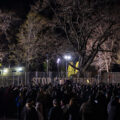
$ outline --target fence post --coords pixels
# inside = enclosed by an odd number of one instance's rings
[[[26,76],[26,71],[25,74],[25,87],[27,85]]]
[[[19,85],[19,74],[18,76],[18,87]]]
[[[13,86],[14,84],[14,73],[12,73],[13,77]]]

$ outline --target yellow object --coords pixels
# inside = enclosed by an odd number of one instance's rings
[[[90,82],[87,78],[87,84],[91,83]]]
[[[69,77],[75,74],[75,70],[74,69],[71,65],[72,65],[73,65],[73,62],[70,62],[70,64],[72,64],[68,66],[68,77]]]
[[[0,68],[2,66],[1,62],[0,64]]]
[[[76,63],[76,68],[77,68],[78,68],[79,64],[78,60]],[[78,70],[76,69],[75,72],[76,75],[78,72]]]
[[[73,65],[73,62],[71,62],[69,63],[72,64],[68,66],[68,77],[71,77],[69,76],[74,75],[78,73],[79,71],[78,70],[73,68],[71,65],[72,65]],[[79,68],[79,61],[77,61],[75,67],[78,68]]]

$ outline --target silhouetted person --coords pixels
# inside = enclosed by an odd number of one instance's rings
[[[69,108],[69,120],[78,120],[79,113],[79,109],[77,105],[76,99],[75,98],[71,98],[73,99],[70,99]]]
[[[35,109],[36,109],[38,115],[38,119],[40,120],[44,120],[43,114],[43,110],[42,105],[40,102],[37,102],[36,105]]]
[[[32,99],[28,99],[22,112],[21,120],[38,120],[38,116],[37,112],[34,107],[33,104],[33,103]]]
[[[96,116],[97,111],[96,113],[97,109],[96,108],[96,103],[94,101],[94,97],[92,96],[88,98],[90,99],[86,102],[84,103],[83,103],[80,110],[82,117],[81,116],[82,120],[97,120],[97,114]]]
[[[53,106],[50,110],[48,116],[48,120],[63,120],[63,114],[61,109],[58,105],[58,103],[56,99],[54,99],[53,102]]]
[[[116,97],[112,97],[109,103],[107,108],[108,114],[108,120],[120,120],[120,102],[119,104],[120,100],[119,102],[120,98]]]
[[[60,103],[61,107],[61,108],[63,112],[63,120],[68,120],[69,119],[69,115],[68,108],[69,107],[66,103],[66,100],[64,98],[63,101],[62,99]]]

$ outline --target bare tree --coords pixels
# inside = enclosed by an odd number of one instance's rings
[[[66,43],[64,37],[58,37],[61,36],[54,31],[56,31],[54,28],[55,24],[54,24],[53,20],[51,20],[45,16],[46,15],[39,12],[44,11],[46,5],[44,3],[42,7],[41,4],[41,2],[39,1],[32,6],[31,5],[31,9],[27,16],[27,18],[23,25],[20,28],[18,35],[17,34],[19,43],[18,45],[21,49],[22,51],[20,52],[24,53],[22,57],[21,55],[23,63],[26,63],[28,69],[30,64],[34,64],[36,60],[41,60],[42,63],[45,59],[48,59],[47,56],[49,56],[49,59],[49,60],[54,59],[59,55],[64,52],[64,49],[70,49],[67,47],[63,47],[63,45],[68,45],[66,40]]]
[[[5,33],[5,35],[7,35],[7,31],[10,27],[10,25],[12,21],[12,17],[13,13],[8,13],[2,12],[0,9],[0,28],[3,33]]]
[[[94,59],[93,63],[91,64],[95,65],[98,71],[99,72],[104,71],[102,70],[109,72],[110,66],[111,65],[113,60],[112,61],[113,52],[113,48],[116,40],[115,36],[111,36],[107,38],[109,39],[105,41],[101,46],[101,51],[99,51]],[[101,26],[99,26],[97,30],[99,34],[102,33],[103,35],[103,31]],[[91,48],[93,43],[92,39],[89,43],[88,48],[88,50],[90,46]]]
[[[115,64],[119,64],[120,66],[120,39],[117,39],[119,40],[115,43],[118,45],[115,46],[117,50],[114,52],[116,53],[114,57],[114,62]]]
[[[9,44],[13,42],[10,42],[14,39],[13,38],[12,34],[13,36],[12,31],[14,30],[11,29],[13,25],[16,25],[16,21],[19,21],[19,18],[15,16],[15,13],[13,12],[4,11],[0,10],[0,51],[2,55],[1,57],[2,63],[5,57],[8,59],[8,58],[5,56],[9,54]]]
[[[99,51],[103,52],[108,51],[107,49],[103,49],[102,46],[108,39],[111,36],[117,31],[119,27],[114,27],[115,25],[116,24],[114,19],[108,14],[106,14],[106,9],[101,8],[96,6],[100,3],[89,1],[79,0],[69,0],[67,1],[63,0],[59,2],[60,1],[55,0],[56,2],[54,3],[49,0],[48,1],[48,3],[53,11],[55,15],[57,20],[55,24],[64,30],[65,33],[68,41],[70,42],[73,47],[75,52],[79,58],[79,68],[76,68],[76,67],[72,65],[74,68],[78,69],[81,74],[88,68],[93,61]],[[98,27],[102,27],[102,33],[98,33]],[[92,45],[90,48],[89,43],[92,39]],[[89,50],[88,48],[89,46]]]
[[[87,0],[86,1],[82,0],[48,0],[44,0],[42,1],[40,0],[32,6],[30,11],[25,22],[21,27],[19,35],[20,45],[26,56],[24,60],[28,63],[30,63],[30,61],[34,60],[39,57],[45,58],[48,53],[50,57],[56,56],[56,55],[66,51],[66,48],[70,48],[70,51],[74,52],[74,53],[79,59],[79,68],[77,68],[73,65],[70,66],[72,66],[77,69],[78,69],[81,74],[88,68],[100,50],[101,54],[102,53],[106,51],[111,51],[102,46],[108,39],[111,35],[112,36],[118,29],[117,25],[115,28],[115,21],[106,11],[106,6],[104,9],[100,6],[98,5],[99,3]],[[98,28],[102,27],[102,32],[98,32]],[[92,42],[91,47],[90,44],[91,40]]]
[[[36,47],[38,36],[40,28],[40,26],[41,18],[34,12],[30,11],[28,15],[27,14],[27,18],[23,25],[21,26],[19,31],[20,31],[17,36],[18,36],[19,45],[22,51],[20,52],[24,53],[23,58],[23,63],[26,63],[27,66],[26,66],[29,70],[30,61],[31,61],[35,58],[37,53],[36,52],[37,48]],[[44,22],[43,20],[42,22]]]
[[[14,22],[14,25],[16,21],[20,20],[15,14],[14,12],[7,12],[9,11],[3,12],[1,9],[0,11],[0,28],[1,32],[5,34],[7,40],[8,39],[9,41],[9,36],[8,31],[12,30],[11,29],[11,27]]]

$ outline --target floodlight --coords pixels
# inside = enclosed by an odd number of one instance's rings
[[[57,64],[61,63],[60,62],[60,58],[57,59]]]
[[[17,72],[20,72],[24,69],[22,67],[18,67],[17,70]]]
[[[3,70],[3,74],[7,74],[8,73],[8,69],[6,68],[4,69]]]
[[[69,60],[71,60],[71,56],[70,55],[66,55],[65,54],[64,59],[68,61]]]

